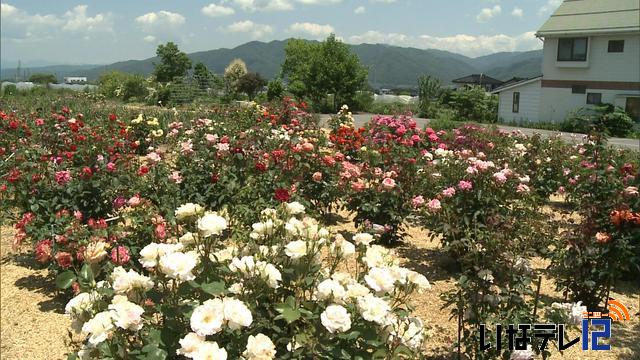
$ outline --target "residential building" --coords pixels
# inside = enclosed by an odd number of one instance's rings
[[[492,91],[500,95],[499,118],[504,121],[530,121],[561,122],[573,111],[583,108],[590,108],[602,103],[609,103],[626,110],[636,121],[640,121],[640,0],[565,0],[554,13],[535,34],[544,41],[543,54],[542,77],[509,84]]]

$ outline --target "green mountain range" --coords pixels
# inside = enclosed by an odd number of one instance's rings
[[[541,74],[542,51],[514,52],[503,52],[475,58],[440,50],[408,48],[379,44],[349,45],[362,61],[369,69],[369,82],[375,88],[415,87],[419,75],[427,74],[438,78],[446,84],[457,78],[476,73],[483,73],[501,80],[507,80],[513,77],[533,77]],[[229,62],[236,58],[244,60],[250,71],[257,72],[269,79],[277,75],[284,58],[284,49],[288,40],[266,42],[253,41],[231,49],[225,48],[188,54],[194,64],[201,61],[211,70],[217,73],[222,73]],[[142,60],[129,60],[101,66],[89,65],[64,65],[28,68],[29,73],[42,72],[55,73],[60,80],[65,76],[87,76],[90,81],[97,79],[102,72],[112,70],[149,75],[153,70],[153,63],[158,61],[156,57]],[[11,79],[16,77],[16,68],[3,68],[0,74],[1,79]]]

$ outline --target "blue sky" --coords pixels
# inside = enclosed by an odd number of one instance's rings
[[[1,58],[5,64],[21,59],[24,64],[33,66],[43,63],[101,64],[121,60],[152,57],[158,43],[172,41],[188,52],[236,46],[252,40],[267,41],[292,37],[322,39],[332,32],[348,43],[383,43],[409,47],[442,49],[474,57],[500,51],[530,50],[540,48],[542,43],[532,35],[563,0],[212,0],[199,1],[139,0],[116,0],[104,1],[74,0],[38,1],[32,0],[1,0]]]

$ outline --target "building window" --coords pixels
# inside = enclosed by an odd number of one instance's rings
[[[587,104],[594,105],[598,105],[602,103],[602,94],[600,93],[588,93],[587,96]]]
[[[514,113],[518,113],[519,111],[519,107],[520,93],[518,92],[514,92],[513,95],[513,101],[512,112]]]
[[[586,61],[587,57],[588,42],[588,38],[584,37],[584,38],[559,38],[557,61]]]
[[[626,100],[626,106],[625,110],[636,122],[640,122],[640,97],[628,97]]]
[[[624,52],[624,40],[610,40],[608,43],[608,52],[611,53],[620,53]]]
[[[572,93],[575,94],[585,94],[586,92],[586,86],[582,85],[573,85],[572,88]]]

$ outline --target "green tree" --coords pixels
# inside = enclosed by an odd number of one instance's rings
[[[267,86],[267,100],[270,101],[278,100],[282,98],[284,94],[285,90],[284,84],[280,78],[277,78],[270,81],[269,82]]]
[[[98,81],[99,88],[99,92],[108,98],[113,98],[120,99],[124,101],[137,100],[142,100],[148,93],[146,80],[141,75],[135,74],[130,74],[117,71],[112,71],[101,74]]]
[[[469,87],[461,88],[451,94],[449,106],[455,110],[461,119],[467,121],[486,122],[493,123],[497,122],[498,101],[497,96],[488,94],[484,88],[479,86],[471,86]]]
[[[347,45],[336,39],[335,35],[331,34],[323,43],[312,43],[302,40],[290,40],[285,50],[285,60],[282,67],[282,73],[290,80],[290,91],[299,98],[309,97],[317,107],[328,94],[334,95],[331,107],[335,112],[342,103],[353,104],[355,98],[358,91],[363,89],[366,83],[367,75],[367,70],[360,62],[359,58],[351,52]]]
[[[423,75],[418,79],[419,113],[419,117],[433,117],[435,114],[437,101],[441,94],[442,90],[441,84],[439,80],[428,75]]]
[[[41,84],[57,83],[57,79],[55,75],[46,73],[34,73],[29,77],[29,81],[34,83]]]
[[[172,42],[168,42],[166,45],[160,44],[156,51],[156,56],[160,59],[160,63],[152,63],[155,67],[154,74],[158,82],[164,83],[172,81],[176,77],[185,76],[191,68],[191,61],[188,57],[187,54],[179,50],[177,45]]]
[[[266,81],[260,74],[252,72],[248,72],[238,80],[238,91],[246,93],[250,100],[253,100],[258,91],[265,85],[266,85]]]

